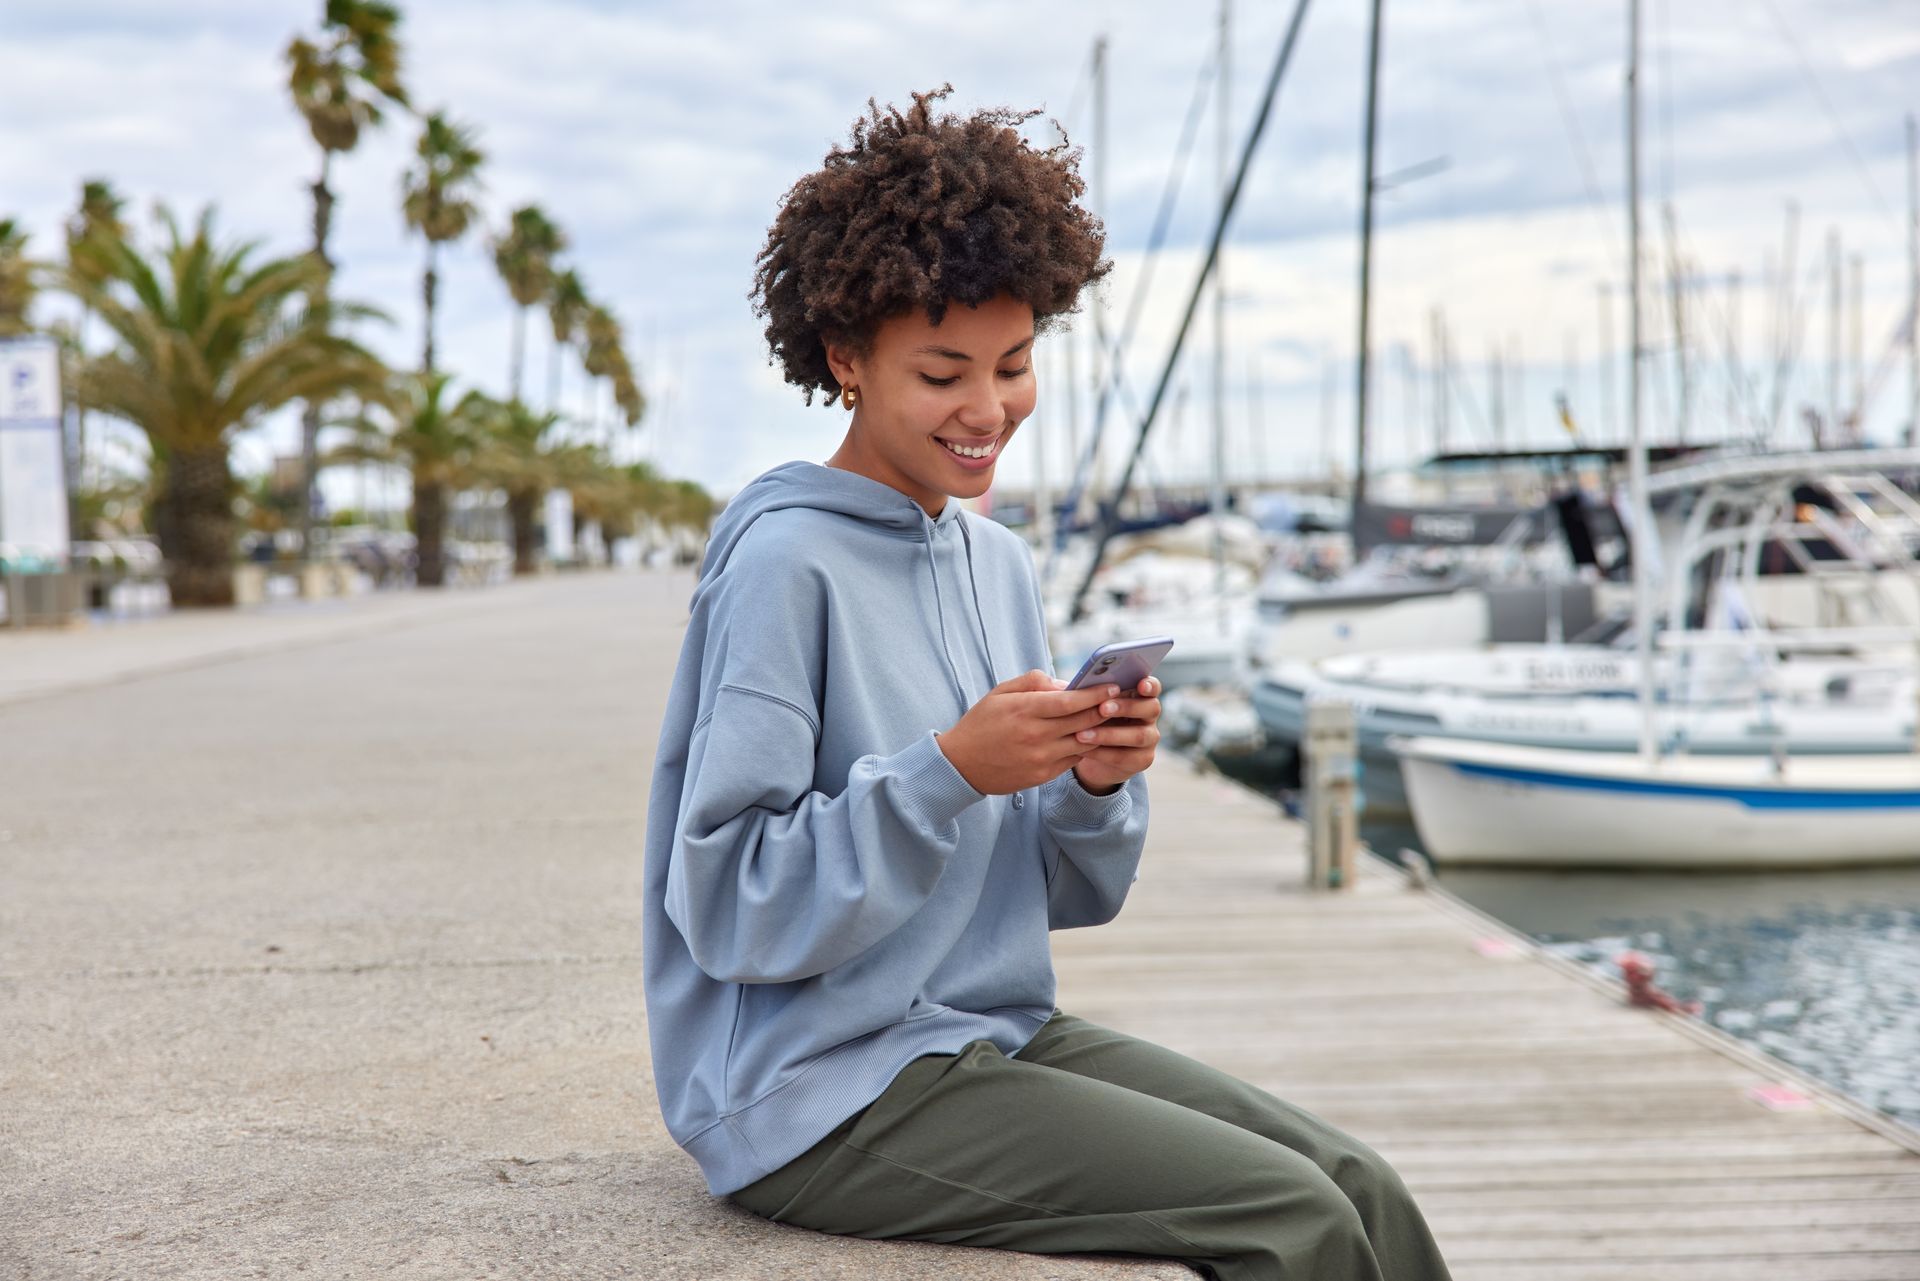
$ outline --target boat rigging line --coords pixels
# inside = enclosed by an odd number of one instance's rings
[[[1189,159],[1218,66],[1218,54],[1210,53],[1203,61],[1196,79],[1192,100],[1163,190],[1161,200],[1142,260],[1141,273],[1135,283],[1119,335],[1108,339],[1104,356],[1104,372],[1096,396],[1090,435],[1078,459],[1061,507],[1070,522],[1077,513],[1091,481],[1111,400],[1116,393],[1128,399],[1128,408],[1137,414],[1124,379],[1124,357],[1142,315],[1160,250],[1166,241]],[[1064,540],[1064,528],[1060,528],[1049,551],[1046,577],[1050,580],[1054,557]]]
[[[1119,505],[1129,489],[1159,409],[1164,400],[1201,299],[1216,264],[1230,219],[1243,189],[1251,163],[1268,122],[1309,5],[1309,0],[1297,0],[1236,170],[1223,199],[1204,260],[1195,281],[1145,415],[1140,423],[1134,445],[1109,503],[1101,506],[1099,521],[1100,532],[1086,573],[1072,598],[1069,617],[1075,622],[1084,617],[1084,601],[1115,531]]]

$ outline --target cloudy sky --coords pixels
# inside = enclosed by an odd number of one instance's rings
[[[844,424],[838,411],[808,406],[770,370],[746,297],[753,259],[780,195],[840,140],[865,104],[951,81],[954,107],[1043,107],[1090,143],[1089,48],[1108,36],[1110,129],[1102,208],[1117,269],[1105,296],[1116,329],[1147,266],[1153,281],[1126,367],[1136,395],[1154,384],[1214,217],[1217,121],[1209,105],[1165,248],[1150,265],[1143,254],[1196,83],[1218,37],[1211,9],[1153,3],[812,4],[405,0],[406,81],[416,102],[476,125],[487,153],[488,224],[522,201],[539,201],[572,239],[571,262],[624,319],[653,410],[626,450],[727,493],[774,463],[829,455]],[[1920,10],[1907,0],[1645,0],[1642,136],[1650,433],[1713,438],[1778,422],[1776,440],[1805,440],[1801,407],[1830,405],[1830,235],[1841,246],[1841,412],[1854,404],[1855,267],[1868,433],[1890,439],[1906,420],[1907,372],[1896,335],[1908,307],[1906,114],[1920,109]],[[1386,5],[1378,174],[1425,171],[1377,203],[1374,456],[1387,463],[1432,450],[1442,411],[1453,448],[1561,440],[1554,399],[1562,392],[1585,439],[1617,439],[1625,430],[1624,5],[1591,0],[1427,0]],[[285,94],[282,49],[318,17],[319,0],[5,0],[0,79],[0,215],[22,216],[46,253],[84,178],[109,177],[144,212],[159,200],[187,215],[213,203],[224,231],[288,253],[305,247],[317,152]],[[1232,467],[1269,475],[1307,473],[1351,454],[1359,177],[1366,25],[1363,0],[1315,0],[1231,229],[1224,417]],[[368,337],[398,363],[418,359],[420,246],[403,234],[397,187],[417,127],[401,117],[335,164],[338,292],[390,311],[394,325]],[[469,383],[505,391],[509,305],[478,237],[443,257],[442,360]],[[1058,484],[1076,418],[1068,371],[1090,374],[1086,321],[1041,349],[1042,405],[1001,468],[1009,482],[1029,477],[1039,448]],[[1203,473],[1212,402],[1210,328],[1199,328],[1148,472],[1175,480]],[[1236,156],[1274,61],[1291,3],[1234,4],[1228,123]],[[283,419],[244,438],[242,465],[256,470],[295,436]],[[544,396],[549,343],[537,329],[529,343],[529,389]],[[1672,333],[1675,295],[1685,320],[1686,397]],[[1443,380],[1433,337],[1438,313],[1452,349]],[[562,404],[579,404],[578,372],[566,370]]]

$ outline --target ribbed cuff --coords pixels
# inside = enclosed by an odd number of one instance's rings
[[[1069,771],[1059,780],[1057,797],[1046,813],[1050,819],[1064,826],[1091,829],[1103,828],[1111,824],[1123,822],[1132,808],[1128,785],[1123,784],[1116,792],[1103,796],[1092,794],[1081,785],[1076,775]]]
[[[934,732],[928,731],[924,736],[892,758],[892,764],[899,777],[899,790],[906,804],[926,818],[933,829],[940,829],[953,822],[968,808],[985,797],[975,790],[951,763],[937,743]]]

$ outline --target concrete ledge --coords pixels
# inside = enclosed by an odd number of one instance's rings
[[[1118,1256],[1054,1256],[834,1237],[767,1222],[707,1192],[696,1165],[664,1133],[649,1072],[639,933],[640,836],[655,737],[691,580],[687,575],[591,573],[441,595],[387,596],[252,612],[204,613],[54,636],[0,638],[0,1030],[0,1279],[316,1277],[391,1281],[769,1278],[1191,1279],[1184,1265]]]

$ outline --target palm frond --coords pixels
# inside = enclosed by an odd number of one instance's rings
[[[142,427],[157,452],[216,448],[233,432],[292,400],[353,392],[382,397],[389,375],[377,357],[334,328],[343,320],[372,314],[356,304],[310,304],[308,293],[316,268],[306,254],[255,262],[257,244],[220,240],[209,209],[187,231],[163,210],[164,240],[147,254],[125,241],[87,241],[75,250],[82,261],[60,273],[61,286],[98,314],[114,338],[113,349],[83,364],[78,378],[89,404]]]

